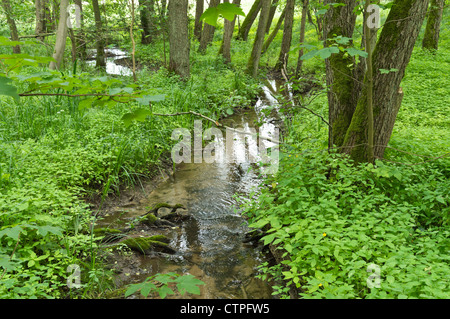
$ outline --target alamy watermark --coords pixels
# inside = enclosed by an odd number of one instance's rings
[[[372,289],[373,288],[381,288],[381,275],[380,277],[381,271],[380,266],[379,266],[375,264],[369,264],[367,268],[367,273],[371,273],[366,280],[368,288]]]
[[[273,174],[277,172],[279,161],[279,130],[274,126],[269,130],[261,127],[258,132],[252,128],[240,129],[226,128],[225,139],[221,129],[213,127],[208,128],[203,132],[201,120],[195,120],[194,125],[193,134],[187,128],[178,128],[173,131],[171,136],[172,140],[180,140],[172,149],[172,159],[175,164],[187,163],[261,163],[262,172],[266,174]],[[208,144],[203,147],[204,142],[209,142]]]

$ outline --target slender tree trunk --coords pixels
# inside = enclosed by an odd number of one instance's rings
[[[428,7],[428,0],[394,0],[393,4],[374,50],[372,66],[373,74],[373,132],[374,158],[382,158],[386,147],[389,141],[403,95],[400,85],[402,80]],[[327,82],[332,93],[328,95],[330,108],[329,117],[332,132],[330,136],[333,145],[342,146],[343,152],[349,154],[354,161],[360,162],[369,161],[368,143],[369,122],[368,113],[368,97],[370,98],[370,89],[369,75],[366,73],[361,91],[356,90],[352,76],[353,62],[340,54],[333,54],[326,62]],[[352,0],[341,0],[340,3],[346,3],[345,7],[333,7],[325,16],[326,25],[325,35],[333,36],[335,35],[352,36],[355,20],[352,9],[357,2]],[[382,74],[379,69],[394,69],[399,71]],[[327,0],[332,3],[336,0]],[[350,116],[350,122],[346,121]]]
[[[431,3],[429,11],[424,37],[422,43],[422,47],[425,49],[432,49],[437,50],[438,48],[440,30],[440,26],[442,18],[444,5],[444,0],[431,0]]]
[[[80,13],[80,29],[77,33],[76,37],[77,41],[77,52],[79,56],[82,61],[85,61],[87,56],[86,47],[86,37],[84,31],[84,18],[83,13],[82,0],[74,0],[74,3],[79,7]]]
[[[11,35],[11,40],[14,41],[19,41],[19,38],[16,24],[14,19],[13,14],[9,0],[2,0],[1,3],[2,8],[5,12],[7,18],[7,22],[9,26]],[[19,45],[13,47],[13,53],[15,54],[19,54],[21,53],[21,49]]]
[[[247,72],[256,78],[258,70],[262,47],[263,45],[265,32],[270,11],[270,7],[271,1],[269,0],[261,0],[261,14],[259,20],[256,36],[254,42],[252,51],[247,65]]]
[[[188,0],[169,0],[169,18],[168,22],[169,28],[169,35],[170,55],[169,70],[176,73],[186,80],[190,75],[190,64],[189,59],[190,47],[188,23]]]
[[[261,9],[261,0],[255,0],[250,10],[241,25],[239,31],[237,38],[242,40],[247,41],[249,32],[258,14]]]
[[[303,0],[300,31],[300,37],[299,41],[301,46],[304,43],[305,39],[306,25],[306,21],[309,10],[309,0]],[[303,54],[304,53],[303,48],[300,48],[298,59],[296,72],[296,76],[300,76],[302,72],[302,68],[303,62],[302,58]]]
[[[224,19],[224,32],[222,44],[219,50],[219,55],[220,53],[224,57],[225,63],[231,63],[231,43],[234,29],[236,20],[236,18],[232,20],[234,21],[229,21],[226,19]],[[238,7],[240,4],[241,0],[233,0],[233,4],[237,5]],[[229,2],[229,0],[224,0],[224,2]]]
[[[200,53],[204,54],[206,51],[207,47],[212,41],[214,37],[215,29],[215,27],[205,23],[203,29],[200,41],[199,49],[198,49]],[[210,3],[209,8],[217,7],[217,6],[220,2],[220,0],[210,0]]]
[[[262,54],[264,54],[267,50],[279,31],[284,21],[286,12],[286,7],[285,7],[282,12],[278,20],[276,25],[264,43],[262,49]]]
[[[67,36],[68,29],[67,22],[68,15],[67,10],[69,4],[69,0],[61,0],[60,13],[59,21],[57,30],[55,47],[54,51],[53,56],[56,62],[50,62],[49,68],[53,70],[60,68],[61,63],[63,59]]]
[[[104,42],[104,37],[102,29],[102,22],[99,4],[97,0],[92,0],[93,9],[94,13],[95,20],[95,24],[97,35],[96,47],[97,51],[96,58],[96,67],[102,67],[100,68],[106,67],[105,47]]]
[[[196,12],[195,17],[194,32],[194,36],[196,37],[198,41],[201,41],[202,30],[203,24],[201,20],[200,22],[200,18],[204,11],[204,0],[196,0]]]
[[[291,44],[292,38],[292,34],[294,18],[295,0],[287,0],[286,5],[286,12],[284,24],[283,38],[282,41],[279,57],[275,67],[276,70],[282,70],[283,66],[288,64],[289,52]]]
[[[36,18],[35,30],[35,34],[38,35],[45,33],[45,5],[44,0],[35,0]],[[45,37],[37,37],[38,40],[43,41]]]
[[[266,33],[267,34],[269,34],[271,25],[277,9],[279,2],[279,0],[273,0],[272,3],[271,7],[267,24]]]

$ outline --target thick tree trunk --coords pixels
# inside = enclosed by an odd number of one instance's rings
[[[279,57],[275,67],[276,70],[282,70],[285,65],[287,66],[288,62],[289,55],[288,53],[290,49],[292,38],[292,34],[294,18],[295,0],[287,0],[285,9],[286,11],[284,26],[283,37]]]
[[[354,81],[352,77],[353,71],[347,66],[355,62],[351,56],[345,56],[343,52],[337,54],[333,54],[330,58],[326,60],[326,80],[328,88],[329,120],[330,125],[329,136],[329,147],[335,145],[340,146],[343,144],[345,133],[350,124],[356,105],[356,101],[354,97],[353,88]],[[326,38],[334,35],[352,38],[356,19],[356,15],[352,12],[358,0],[342,0],[338,2],[346,4],[343,6],[335,7],[328,10],[324,18],[325,24],[324,37],[325,41],[324,45],[329,47],[329,43]],[[333,0],[326,0],[325,5],[336,1]]]
[[[249,32],[258,14],[261,9],[261,0],[255,0],[250,10],[243,21],[238,34],[237,38],[242,40],[247,41]]]
[[[11,40],[14,41],[19,41],[19,38],[16,24],[14,19],[13,14],[9,0],[2,0],[1,3],[2,8],[5,12],[7,18],[7,22],[9,26],[11,35]],[[13,53],[16,54],[20,54],[21,50],[19,45],[13,47]]]
[[[389,141],[403,94],[400,85],[411,56],[415,43],[425,16],[429,0],[395,0],[382,30],[373,54],[373,93],[374,99],[373,103],[374,123],[374,158],[383,158],[385,149]],[[368,161],[367,145],[368,141],[367,100],[367,86],[364,86],[360,96],[350,125],[346,132],[343,144],[345,152],[349,154],[357,162]],[[396,68],[399,71],[381,74],[380,69],[391,69]],[[363,82],[367,84],[367,75]]]
[[[258,70],[262,47],[263,45],[265,32],[270,11],[270,7],[271,1],[269,0],[261,0],[261,14],[259,20],[256,36],[254,42],[253,47],[248,63],[247,68],[247,72],[254,77],[256,77]]]
[[[236,18],[232,20],[234,21],[229,21],[226,19],[224,19],[224,32],[222,44],[219,50],[219,55],[220,53],[224,57],[225,63],[231,63],[231,43],[234,29],[236,20]],[[241,0],[233,0],[233,4],[237,5],[238,7],[240,4]],[[224,2],[229,2],[229,0],[224,0]]]
[[[154,0],[141,0],[139,8],[142,33],[141,43],[147,45],[153,43],[153,38],[155,34],[155,26],[154,19],[155,15],[154,4]]]
[[[67,22],[68,15],[67,10],[69,4],[69,0],[61,0],[60,13],[59,21],[57,30],[55,47],[54,51],[53,56],[56,62],[52,61],[48,67],[53,70],[59,69],[63,58],[65,49],[68,29]]]
[[[444,5],[444,0],[431,0],[431,3],[428,15],[426,27],[424,37],[422,43],[422,47],[425,49],[432,49],[437,50],[438,48],[440,30],[440,26],[442,18]]]
[[[201,40],[202,30],[203,24],[201,20],[200,22],[200,18],[204,11],[204,0],[196,0],[196,9],[195,18],[194,31],[194,35],[197,39],[199,41]]]
[[[200,42],[199,48],[199,52],[201,53],[205,53],[208,45],[213,41],[215,31],[215,27],[205,23],[203,29]],[[210,3],[209,8],[213,8],[217,6],[220,2],[220,0],[210,0]]]
[[[279,3],[279,0],[273,0],[272,3],[271,7],[267,24],[266,30],[266,34],[269,34],[272,23],[273,20]]]
[[[96,40],[97,38],[96,45],[97,52],[96,57],[96,67],[102,67],[100,68],[106,67],[105,47],[104,40],[104,36],[102,30],[102,22],[99,4],[97,0],[92,0],[93,9],[94,13],[95,21],[95,25],[97,33]]]
[[[170,55],[169,70],[178,74],[185,79],[190,76],[190,66],[189,59],[190,47],[188,23],[188,0],[169,0],[169,19],[168,23],[169,29],[169,35]]]
[[[264,54],[267,50],[279,31],[280,28],[284,21],[286,12],[286,7],[285,7],[280,16],[276,25],[264,43],[262,49],[262,54]]]
[[[309,0],[303,0],[300,31],[300,38],[299,40],[300,44],[303,44],[305,40],[306,22],[307,17],[309,10]],[[303,60],[301,59],[303,55],[303,48],[301,48],[299,52],[299,53],[296,72],[296,76],[299,76],[302,72]]]

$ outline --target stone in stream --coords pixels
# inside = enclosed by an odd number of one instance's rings
[[[168,245],[169,240],[166,236],[162,235],[156,235],[148,237],[131,237],[124,240],[113,246],[125,245],[132,250],[138,252],[142,254],[148,254],[152,252],[159,252],[171,254],[175,254],[177,252]]]

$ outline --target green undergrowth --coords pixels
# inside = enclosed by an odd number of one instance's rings
[[[90,225],[95,222],[96,211],[92,211],[88,201],[119,193],[124,186],[139,186],[146,178],[158,175],[164,167],[164,162],[170,162],[170,150],[176,142],[171,139],[172,130],[179,127],[192,129],[194,116],[175,116],[171,117],[149,116],[144,122],[134,122],[125,127],[122,116],[140,106],[135,102],[127,103],[111,103],[107,106],[80,108],[81,99],[76,98],[47,96],[23,97],[17,103],[11,97],[1,96],[0,103],[0,298],[60,298],[69,296],[73,298],[97,297],[111,288],[111,274],[103,267],[96,238],[90,231]],[[191,80],[184,82],[163,68],[146,67],[138,72],[138,82],[133,84],[131,77],[117,77],[122,87],[134,85],[144,88],[153,88],[166,99],[153,103],[153,112],[166,114],[188,111],[195,111],[215,119],[231,114],[235,108],[250,106],[258,88],[255,81],[237,71],[232,70],[212,53],[204,56],[193,55],[194,63]],[[67,283],[69,277],[68,266],[75,264],[81,266],[81,289],[69,289]],[[46,55],[45,49],[34,44],[23,45],[23,52],[38,55]],[[38,67],[31,66],[22,68],[20,75],[25,76],[46,70],[46,66]],[[68,59],[70,55],[69,49],[66,53],[66,73],[71,74],[73,68]],[[100,77],[105,75],[91,69],[91,77]],[[152,47],[139,47],[143,51],[151,51]],[[81,62],[77,69],[84,70]],[[204,127],[212,125],[204,121]],[[2,52],[8,54],[6,47]],[[20,83],[15,83],[21,90]],[[45,92],[62,92],[50,90]]]
[[[405,95],[384,160],[377,160],[375,164],[354,164],[340,154],[326,152],[328,131],[321,119],[305,110],[297,110],[287,122],[287,132],[281,154],[278,174],[266,179],[263,186],[248,199],[242,199],[243,212],[249,217],[251,227],[263,229],[266,233],[261,242],[279,249],[285,260],[278,264],[261,264],[259,276],[264,279],[275,279],[274,294],[289,299],[289,286],[296,286],[300,298],[413,298],[448,299],[450,289],[450,226],[450,161],[448,154],[450,147],[448,113],[449,82],[445,71],[449,68],[448,52],[450,48],[448,23],[443,22],[440,46],[437,52],[422,51],[418,40],[402,84]],[[307,106],[327,119],[327,94],[321,94]]]

